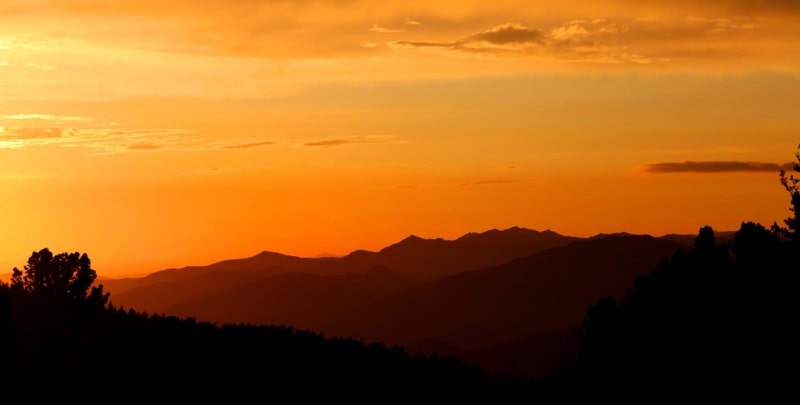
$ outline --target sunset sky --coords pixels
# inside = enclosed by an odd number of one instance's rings
[[[302,256],[380,248],[410,235],[451,239],[462,234],[517,226],[585,237],[601,232],[694,233],[706,223],[719,230],[736,230],[743,220],[768,225],[789,215],[789,198],[777,179],[780,166],[793,161],[800,136],[800,4],[795,0],[722,0],[418,1],[72,0],[56,1],[0,0],[0,274],[22,266],[32,250],[86,251],[100,275],[115,276],[248,256],[267,250]]]

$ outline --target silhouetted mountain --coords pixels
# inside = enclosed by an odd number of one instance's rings
[[[236,286],[261,278],[291,271],[319,275],[365,274],[376,266],[383,266],[392,269],[393,273],[405,279],[429,280],[463,271],[504,263],[516,258],[534,254],[551,247],[562,246],[579,238],[563,236],[551,231],[541,232],[519,228],[512,228],[505,230],[493,230],[481,233],[471,233],[452,241],[441,239],[425,239],[411,236],[378,252],[355,251],[342,258],[301,258],[266,251],[250,258],[227,260],[205,266],[193,266],[156,272],[141,278],[110,279],[102,280],[106,290],[112,292],[114,304],[152,312],[160,312],[165,308],[182,301],[194,300],[223,292]],[[181,294],[172,296],[174,283],[181,283]],[[196,281],[190,281],[195,277],[202,277]],[[253,274],[232,274],[228,273],[257,273]]]
[[[605,294],[622,294],[630,285],[633,275],[650,270],[660,257],[668,256],[682,246],[664,239],[626,234],[600,234],[590,238],[566,237],[551,231],[541,232],[519,228],[467,234],[455,240],[427,239],[411,236],[378,252],[356,251],[342,258],[302,258],[265,251],[251,258],[228,260],[210,265],[164,270],[140,279],[104,280],[103,284],[111,291],[113,304],[150,313],[189,316],[208,321],[291,325],[335,336],[356,337],[413,346],[426,340],[433,351],[457,347],[464,353],[490,346],[500,347],[514,341],[531,341],[559,330],[575,328],[586,307]],[[445,275],[426,284],[418,280],[425,275]],[[542,365],[517,364],[517,371],[532,370]]]
[[[376,264],[384,265],[406,276],[423,280],[430,280],[464,271],[471,270],[504,263],[520,257],[529,256],[550,248],[568,244],[580,238],[566,236],[547,230],[542,232],[516,227],[503,230],[492,230],[480,233],[469,233],[455,240],[433,239],[425,239],[412,235],[397,243],[384,248],[378,252],[356,251],[341,259],[354,268],[363,268],[368,262],[370,266]]]
[[[661,258],[671,255],[682,246],[676,243],[647,236],[632,235],[583,240],[564,246],[553,248],[533,256],[517,259],[505,264],[449,276],[403,292],[361,309],[353,320],[350,336],[389,342],[411,342],[422,339],[442,341],[469,349],[495,345],[576,327],[585,314],[585,309],[604,296],[621,297],[627,288],[631,287],[635,276],[650,271]]]
[[[266,277],[262,272],[248,271],[236,271],[210,270],[184,280],[174,281],[164,281],[124,290],[118,294],[114,293],[112,301],[115,305],[127,308],[134,308],[139,311],[151,313],[166,313],[165,309],[183,302],[211,297],[225,291]]]
[[[349,336],[338,326],[337,321],[344,318],[349,319],[354,316],[353,310],[369,305],[406,287],[410,282],[384,268],[376,268],[364,275],[323,276],[297,272],[289,272],[252,281],[212,297],[195,299],[165,308],[163,312],[180,316],[191,316],[199,319],[219,322],[288,325],[321,332],[328,336]]]
[[[313,258],[337,258],[342,256],[340,255],[334,254],[332,253],[324,252],[313,256]]]
[[[144,287],[162,283],[169,283],[182,282],[207,273],[218,272],[257,272],[264,276],[277,274],[291,270],[316,274],[342,274],[343,272],[337,273],[337,269],[341,267],[333,265],[336,259],[332,258],[303,258],[265,251],[248,258],[225,260],[206,266],[190,266],[182,268],[164,270],[152,273],[142,278],[129,278],[104,280],[103,285],[117,296],[130,289]]]
[[[324,333],[329,336],[341,336],[412,346],[421,341],[440,342],[445,346],[460,347],[465,352],[576,328],[588,307],[605,295],[620,296],[632,285],[633,277],[654,268],[660,258],[669,256],[682,246],[673,242],[646,236],[627,235],[586,239],[493,267],[464,272],[418,286],[387,268],[378,267],[364,275],[323,276],[293,272],[253,280],[219,294],[182,302],[162,309],[166,313],[218,322],[241,322],[291,325]],[[561,348],[566,354],[574,348],[574,339],[562,341]],[[519,363],[516,367],[520,372],[546,366]],[[140,301],[145,305],[149,292],[143,290]],[[198,290],[194,284],[187,282],[183,288]],[[528,358],[542,358],[548,354],[541,352]],[[412,240],[403,243],[419,244],[428,242]],[[546,367],[558,366],[550,358]],[[173,287],[164,287],[164,293],[168,292]]]

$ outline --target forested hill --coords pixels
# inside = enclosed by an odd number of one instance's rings
[[[289,395],[296,400],[317,398],[336,399],[365,399],[374,394],[390,398],[409,398],[414,395],[445,394],[451,397],[501,394],[525,387],[531,381],[499,377],[487,377],[478,367],[468,366],[453,358],[411,356],[402,348],[347,339],[328,338],[315,333],[284,326],[233,324],[218,325],[174,317],[148,315],[107,305],[108,296],[99,288],[90,286],[95,276],[86,255],[68,254],[54,255],[44,248],[33,255],[24,275],[20,271],[10,284],[0,285],[0,345],[3,362],[0,380],[4,388],[22,392],[28,400],[55,395],[62,399],[76,396],[93,398],[93,392],[105,393],[109,402],[145,396],[191,399],[222,398],[226,399],[285,398]]]
[[[700,230],[693,249],[687,252],[680,251],[662,261],[651,273],[637,277],[633,287],[618,301],[607,296],[589,309],[579,332],[580,352],[576,362],[553,377],[553,392],[565,393],[570,401],[585,399],[624,402],[634,397],[682,400],[688,396],[712,397],[718,400],[736,400],[755,396],[766,402],[794,395],[798,373],[795,367],[800,359],[797,349],[800,334],[795,326],[800,307],[800,299],[796,291],[800,276],[800,228],[769,230],[757,223],[744,222],[730,243],[720,243],[709,226]]]

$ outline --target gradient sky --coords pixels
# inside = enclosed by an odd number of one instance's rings
[[[0,267],[22,266],[33,250],[87,251],[100,275],[113,276],[249,256],[265,249],[303,256],[383,247],[410,234],[451,239],[468,232],[517,226],[581,236],[603,232],[694,233],[706,223],[719,230],[735,230],[743,220],[768,225],[789,215],[788,195],[778,182],[778,167],[793,161],[800,134],[800,1],[710,0],[433,1],[123,0],[1,1],[0,10]]]

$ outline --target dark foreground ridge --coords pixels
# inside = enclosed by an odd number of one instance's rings
[[[509,378],[487,377],[479,368],[466,365],[454,358],[411,356],[401,347],[387,347],[380,343],[368,344],[350,339],[327,338],[319,334],[282,326],[234,324],[215,325],[186,318],[150,315],[111,306],[101,287],[90,287],[95,275],[85,254],[54,254],[45,249],[33,254],[24,272],[17,270],[11,284],[0,286],[0,335],[3,351],[2,385],[7,388],[24,389],[33,397],[54,393],[70,395],[88,388],[121,396],[164,395],[183,398],[249,398],[255,395],[290,395],[299,400],[320,397],[333,398],[368,399],[374,394],[394,398],[434,393],[457,397],[503,392],[526,381]]]

